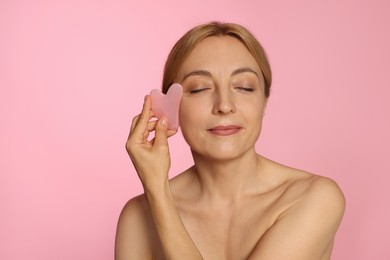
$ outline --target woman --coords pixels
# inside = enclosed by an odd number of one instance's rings
[[[163,88],[164,93],[172,83],[179,83],[184,87],[179,112],[180,125],[184,137],[192,152],[195,165],[168,181],[170,159],[167,139],[178,131],[167,129],[167,118],[153,120],[150,96],[146,96],[141,114],[134,118],[126,147],[144,188],[144,194],[130,200],[125,206],[119,219],[116,241],[116,259],[282,259],[311,260],[330,259],[334,237],[343,215],[345,204],[343,195],[336,183],[332,180],[276,163],[256,153],[255,144],[260,134],[265,109],[270,92],[271,72],[264,50],[254,37],[244,28],[235,24],[210,23],[196,27],[188,32],[176,43],[167,60],[164,73]],[[155,138],[148,141],[148,134],[155,130]]]

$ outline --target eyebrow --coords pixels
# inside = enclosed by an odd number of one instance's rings
[[[255,74],[258,78],[258,73],[254,70],[248,67],[242,67],[244,68],[239,68],[235,70],[231,73],[231,77],[232,76],[242,73],[249,72]]]
[[[191,76],[201,76],[212,77],[212,75],[209,71],[203,70],[195,70],[185,75],[182,81],[182,82],[187,78]],[[252,69],[248,67],[243,67],[235,70],[231,73],[231,77],[232,76],[242,73],[249,72],[255,74],[258,78],[258,73]]]
[[[182,82],[187,78],[191,76],[203,76],[212,77],[212,75],[209,71],[203,70],[195,70],[197,71],[193,71],[185,75],[182,81]]]

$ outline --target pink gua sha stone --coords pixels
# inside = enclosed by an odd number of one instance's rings
[[[178,115],[181,98],[183,93],[183,89],[181,85],[177,83],[170,86],[166,95],[164,95],[161,91],[157,89],[153,89],[150,93],[152,101],[152,110],[154,115],[159,119],[164,116],[168,118],[168,129],[172,129],[174,130],[178,129],[179,125],[179,117]]]

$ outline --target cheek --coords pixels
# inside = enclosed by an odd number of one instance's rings
[[[188,119],[189,111],[188,107],[186,105],[182,100],[179,109],[179,123],[181,128],[185,127],[186,124]]]
[[[247,118],[258,119],[262,118],[263,113],[264,109],[264,103],[260,98],[260,100],[256,98],[257,99],[247,100],[241,100],[239,104],[237,104],[237,109],[241,110]]]
[[[179,122],[181,127],[185,127],[187,125],[200,124],[198,123],[203,122],[205,117],[208,110],[207,109],[208,106],[203,102],[198,100],[190,100],[182,99],[179,109]]]
[[[181,131],[182,134],[184,138],[188,145],[192,146],[195,141],[193,140],[199,140],[199,128],[201,128],[202,121],[204,121],[200,115],[199,111],[195,108],[194,108],[187,103],[182,102],[179,109],[179,123]]]
[[[196,123],[197,119],[197,113],[195,113],[196,109],[188,102],[182,101],[182,102],[179,109],[179,123],[181,128],[185,130],[187,128]]]

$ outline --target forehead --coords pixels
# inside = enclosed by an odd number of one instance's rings
[[[212,36],[203,40],[196,46],[185,60],[179,70],[179,77],[184,74],[196,69],[209,70],[212,72],[214,70],[230,72],[240,67],[249,67],[261,74],[260,69],[255,59],[243,44],[236,38],[229,36]]]

